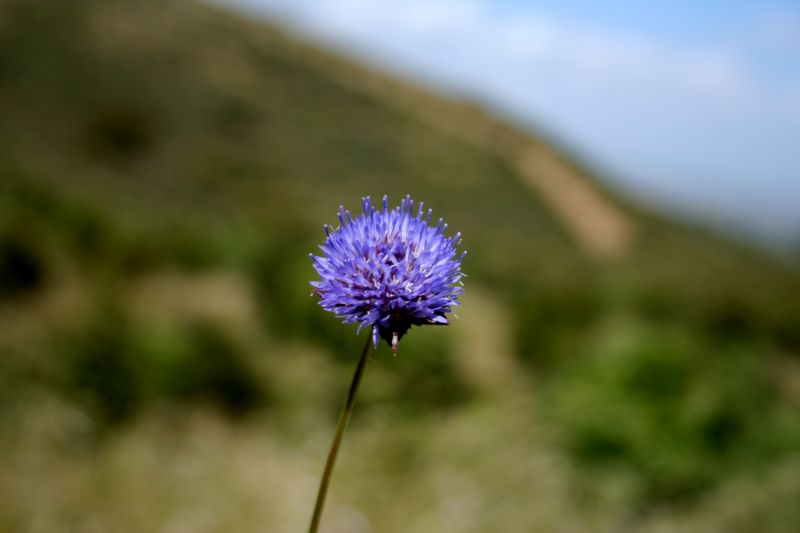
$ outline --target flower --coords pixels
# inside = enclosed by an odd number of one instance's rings
[[[444,235],[447,225],[440,218],[436,226],[430,225],[431,209],[423,216],[423,202],[414,216],[414,202],[408,195],[398,208],[389,210],[387,197],[383,196],[383,210],[374,209],[369,197],[363,198],[363,213],[354,218],[341,206],[339,213],[340,226],[333,230],[325,225],[326,241],[320,246],[323,256],[310,255],[320,280],[311,283],[322,307],[334,313],[346,323],[359,323],[358,331],[365,327],[371,327],[375,347],[382,336],[396,353],[399,341],[412,325],[447,325],[448,321],[445,315],[451,312],[463,290],[461,264],[466,251],[457,256],[456,246],[462,241],[460,232],[449,238]]]

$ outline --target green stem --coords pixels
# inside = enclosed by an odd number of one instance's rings
[[[335,463],[342,438],[352,412],[358,388],[362,378],[372,343],[372,336],[368,334],[366,343],[363,349],[355,371],[348,395],[337,426],[336,433],[330,448],[327,460],[320,484],[313,515],[309,529],[309,533],[317,532],[331,476]]]

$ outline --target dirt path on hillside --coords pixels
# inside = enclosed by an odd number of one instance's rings
[[[524,184],[540,197],[569,232],[586,255],[598,261],[607,262],[623,258],[635,240],[637,232],[635,221],[621,208],[608,199],[590,183],[588,179],[574,170],[552,150],[500,120],[471,105],[445,99],[389,78],[367,71],[356,65],[349,65],[344,68],[326,70],[334,81],[351,90],[367,94],[416,117],[432,128],[468,144],[499,154],[513,165]]]
[[[598,260],[612,260],[624,257],[631,245],[636,233],[636,227],[630,217],[604,197],[583,178],[552,154],[540,148],[529,147],[519,153],[516,163],[520,177],[542,197],[569,231],[587,255]]]

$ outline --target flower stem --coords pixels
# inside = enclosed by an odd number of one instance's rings
[[[330,480],[342,438],[352,412],[358,388],[362,378],[372,344],[372,336],[368,335],[353,377],[344,407],[341,413],[334,438],[329,451],[324,471],[321,480],[313,515],[309,529],[309,533],[317,532]]]

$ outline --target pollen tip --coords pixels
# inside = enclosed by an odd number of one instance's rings
[[[397,333],[393,331],[392,335],[391,348],[394,355],[397,355],[399,343],[399,339]]]

